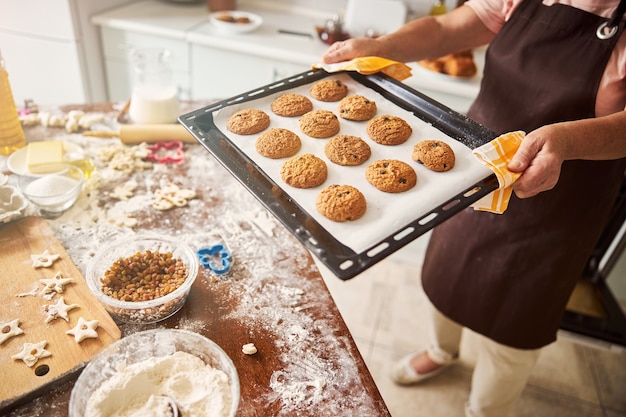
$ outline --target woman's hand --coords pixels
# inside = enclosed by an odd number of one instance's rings
[[[344,41],[334,42],[322,56],[323,63],[333,63],[347,61],[357,57],[368,56],[380,56],[380,51],[377,39],[367,38],[354,38]]]
[[[508,169],[513,172],[523,173],[513,185],[514,191],[518,198],[528,198],[553,188],[557,184],[567,147],[566,129],[561,129],[558,124],[544,126],[528,134],[522,141],[521,145],[509,164]]]

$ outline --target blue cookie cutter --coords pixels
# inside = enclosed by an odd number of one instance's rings
[[[230,269],[232,261],[232,256],[224,244],[218,244],[207,247],[203,247],[197,250],[196,253],[200,262],[204,268],[209,269],[213,272],[220,275],[227,273]],[[217,265],[212,261],[216,258],[221,262]]]

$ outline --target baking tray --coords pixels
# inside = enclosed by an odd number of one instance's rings
[[[221,130],[216,120],[224,119],[223,112],[228,111],[233,112],[238,108],[259,108],[258,103],[271,101],[274,97],[287,92],[297,92],[322,79],[329,77],[346,77],[359,88],[375,95],[379,109],[391,106],[408,118],[416,117],[418,121],[433,128],[470,152],[474,149],[490,141],[497,136],[494,132],[423,94],[396,80],[383,74],[363,75],[355,72],[329,73],[320,69],[310,70],[218,102],[181,116],[179,121],[197,140],[205,148],[326,266],[339,278],[345,280],[352,278],[469,206],[498,187],[496,176],[479,163],[479,178],[467,184],[459,183],[455,190],[445,191],[445,199],[440,197],[426,209],[404,222],[378,231],[374,235],[375,241],[355,249],[354,245],[345,243],[344,238],[353,234],[367,232],[367,225],[360,225],[356,222],[345,222],[345,230],[333,230],[335,224],[326,223],[311,205],[304,204],[294,194],[302,191],[290,189],[265,168],[260,159],[236,144],[232,133],[227,131],[221,122]],[[326,181],[321,188],[333,182]]]

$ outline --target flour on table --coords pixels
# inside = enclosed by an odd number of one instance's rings
[[[27,366],[31,367],[37,363],[39,359],[51,356],[51,353],[45,349],[46,344],[47,346],[47,341],[43,340],[43,341],[36,343],[24,343],[22,351],[17,354],[12,356],[12,359],[18,360],[22,360]]]
[[[19,326],[20,319],[15,319],[11,321],[4,323],[0,323],[0,345],[2,344],[11,338],[24,333],[24,332]]]
[[[32,265],[34,268],[49,267],[57,260],[61,257],[59,254],[50,254],[47,248],[43,253],[39,254],[35,254],[31,255]]]

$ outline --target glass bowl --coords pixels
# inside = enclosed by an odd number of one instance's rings
[[[172,355],[176,352],[186,352],[199,358],[207,365],[226,374],[228,387],[222,386],[226,382],[221,380],[222,395],[214,394],[213,400],[219,403],[219,398],[230,398],[215,415],[222,417],[233,417],[237,410],[240,398],[240,385],[236,369],[227,354],[214,342],[196,333],[185,330],[171,329],[154,329],[136,333],[119,340],[98,354],[84,369],[77,380],[72,390],[69,402],[69,417],[84,417],[89,400],[93,397],[113,406],[123,406],[134,400],[146,400],[152,394],[158,396],[167,395],[174,400],[182,411],[186,411],[186,399],[192,398],[200,392],[184,395],[188,385],[204,386],[195,380],[190,384],[182,384],[186,380],[185,375],[180,379],[173,381],[177,376],[172,377],[171,385],[166,381],[154,386],[149,381],[153,379],[148,374],[155,371],[157,359]],[[127,369],[138,362],[143,364],[144,373],[132,381],[121,391],[109,391],[107,396],[97,392],[100,387],[105,385],[123,369]],[[167,377],[172,368],[160,369]],[[143,415],[148,415],[147,410]]]
[[[71,207],[76,201],[81,192],[84,181],[84,174],[82,170],[75,166],[66,164],[60,170],[42,175],[23,175],[18,178],[18,187],[20,191],[25,197],[39,208],[42,215],[50,217],[58,216]]]
[[[184,305],[192,285],[198,274],[198,263],[195,253],[187,244],[166,236],[144,234],[131,237],[121,238],[102,248],[88,263],[85,276],[89,289],[102,304],[113,318],[125,323],[145,324],[154,323],[165,319],[176,313]],[[120,259],[125,259],[149,251],[153,253],[171,253],[173,259],[180,259],[186,267],[187,273],[183,283],[173,291],[160,297],[145,301],[125,301],[106,294],[103,290],[103,284],[102,279],[107,271]],[[128,293],[133,297],[135,292],[145,291],[145,289],[138,290],[141,284],[129,285]]]

